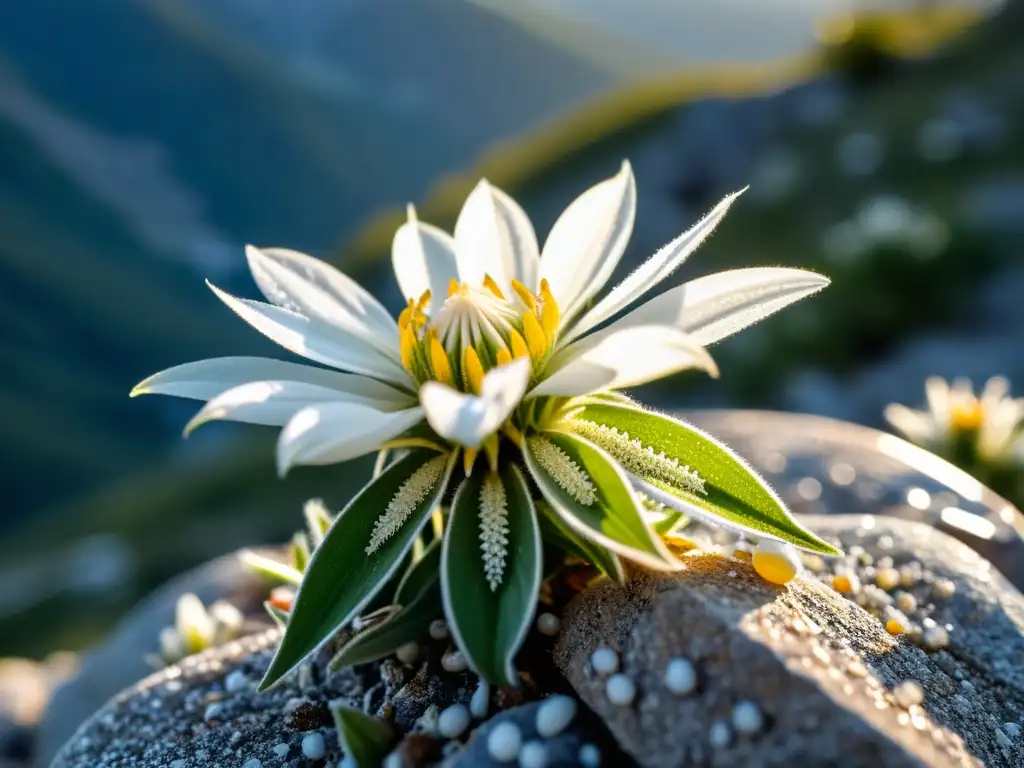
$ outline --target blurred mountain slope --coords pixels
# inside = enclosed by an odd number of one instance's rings
[[[250,2],[159,0],[87,3],[74,0],[40,0],[30,3],[0,3],[0,304],[3,375],[0,379],[0,470],[7,481],[0,525],[149,465],[176,444],[186,404],[126,399],[131,385],[150,372],[180,362],[218,354],[275,353],[275,348],[230,315],[201,284],[207,276],[230,290],[252,295],[241,249],[242,243],[283,244],[321,254],[381,205],[419,196],[440,171],[461,164],[490,141],[522,130],[611,83],[609,75],[488,12],[456,0],[297,3],[289,5]],[[316,33],[316,40],[279,32],[304,27]]]

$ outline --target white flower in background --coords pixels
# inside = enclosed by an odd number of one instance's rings
[[[604,291],[626,248],[634,220],[637,190],[627,163],[617,175],[591,188],[568,206],[541,247],[527,215],[509,196],[482,180],[468,197],[451,234],[419,221],[413,209],[394,237],[392,256],[397,281],[408,302],[396,321],[364,288],[322,261],[285,249],[246,249],[252,274],[269,303],[238,299],[214,287],[215,294],[243,319],[281,346],[325,368],[251,357],[206,360],[171,368],[140,383],[133,394],[161,393],[207,401],[186,429],[220,418],[282,427],[276,454],[281,473],[298,464],[334,464],[374,451],[394,452],[394,459],[344,510],[310,560],[290,614],[283,644],[264,682],[271,685],[301,662],[362,610],[413,550],[433,512],[454,493],[446,518],[438,519],[440,578],[446,616],[455,639],[480,675],[502,684],[515,684],[511,660],[529,625],[540,581],[541,522],[546,537],[615,575],[621,575],[620,555],[648,568],[671,570],[681,567],[645,519],[643,498],[758,539],[775,540],[829,555],[837,551],[796,523],[772,490],[729,450],[689,425],[645,410],[614,391],[694,368],[718,375],[706,347],[827,286],[825,277],[793,268],[737,269],[694,280],[639,304],[708,237],[739,194],[733,194],[608,291]]]
[[[156,668],[175,663],[186,657],[227,642],[237,637],[241,631],[244,619],[239,609],[227,602],[220,599],[207,608],[196,595],[189,593],[180,596],[176,604],[174,626],[163,628],[159,635],[160,653],[147,656],[147,661]]]
[[[1008,379],[997,376],[987,380],[980,397],[975,395],[970,381],[963,379],[954,380],[952,386],[940,377],[930,377],[925,384],[927,410],[913,410],[901,404],[890,404],[885,410],[885,416],[891,425],[909,440],[943,456],[950,456],[957,452],[960,445],[966,444],[973,449],[973,456],[967,458],[995,464],[1024,463],[1024,399],[1010,397]]]

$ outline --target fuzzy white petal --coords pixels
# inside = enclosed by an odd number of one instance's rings
[[[406,298],[417,299],[426,291],[431,290],[432,299],[427,312],[435,312],[442,305],[447,294],[450,280],[459,278],[454,240],[450,235],[437,227],[419,222],[414,208],[411,204],[408,208],[408,220],[396,232],[392,245],[392,263],[400,289]]]
[[[228,390],[210,400],[190,421],[184,430],[186,434],[204,423],[215,420],[226,420],[283,427],[301,408],[319,403],[336,402],[357,403],[383,411],[400,410],[385,403],[347,392],[310,383],[281,380],[249,382]],[[409,401],[405,407],[413,404]]]
[[[454,232],[459,275],[461,280],[475,286],[481,285],[485,275],[490,275],[508,297],[512,295],[511,280],[517,279],[534,292],[537,288],[540,255],[536,235],[527,215],[511,197],[485,180],[481,180],[468,197],[459,215]]]
[[[929,413],[912,410],[901,404],[894,403],[887,406],[884,412],[885,417],[892,427],[901,433],[912,442],[920,444],[931,444],[941,436],[941,430]]]
[[[429,382],[420,387],[420,398],[428,423],[440,436],[466,447],[478,447],[487,436],[493,433],[501,426],[521,400],[526,390],[530,373],[530,361],[519,359],[505,365],[491,370],[485,375],[479,396],[464,394],[437,382]]]
[[[234,297],[208,283],[217,296],[244,320],[273,341],[292,352],[325,365],[405,385],[409,384],[408,376],[398,363],[358,336],[349,333],[316,317],[308,317],[274,305]]]
[[[577,396],[605,390],[634,386],[658,379],[685,369],[699,368],[717,377],[717,368],[707,351],[684,332],[668,326],[638,326],[624,329],[598,338],[587,338],[560,352],[552,359],[549,369],[554,372],[536,387],[531,394],[540,395]]]
[[[285,426],[279,437],[277,447],[278,472],[283,475],[292,466],[303,464],[329,464],[342,462],[377,450],[381,444],[409,429],[422,420],[424,411],[418,407],[391,413],[382,412],[364,404],[332,402],[308,406],[297,412]]]
[[[252,275],[259,288],[271,303],[305,316],[318,318],[361,338],[396,360],[399,359],[397,323],[385,308],[364,288],[328,263],[289,249],[275,248],[258,249],[247,245],[246,253]]]
[[[556,222],[545,242],[540,261],[540,277],[547,279],[564,321],[569,321],[588,300],[598,293],[611,276],[625,249],[632,231],[636,207],[636,186],[629,162],[624,162],[618,175],[590,188],[569,205]]]
[[[562,343],[567,343],[599,325],[626,308],[641,297],[680,266],[692,252],[698,248],[712,232],[737,197],[742,194],[742,190],[726,197],[710,212],[691,228],[663,247],[620,283],[592,309],[580,318],[579,322],[571,326]]]
[[[261,357],[223,357],[197,361],[176,366],[153,375],[138,384],[132,391],[132,396],[147,394],[160,394],[200,400],[210,400],[233,388],[255,381],[282,381],[299,382],[326,388],[374,403],[382,410],[396,410],[414,404],[413,397],[375,379],[301,364]]]
[[[821,275],[797,269],[779,268],[751,268],[719,272],[687,283],[657,296],[619,319],[595,335],[601,335],[640,325],[669,325],[689,333],[697,344],[707,346],[731,335],[763,319],[794,302],[820,290],[829,284],[829,280]]]

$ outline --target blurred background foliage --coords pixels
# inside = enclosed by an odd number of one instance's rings
[[[400,303],[387,255],[406,200],[417,201],[421,218],[448,228],[471,185],[483,175],[521,200],[542,235],[571,198],[630,158],[637,174],[640,210],[623,273],[699,217],[726,191],[752,186],[707,246],[680,272],[679,280],[731,267],[786,264],[819,270],[834,279],[829,291],[714,349],[724,377],[712,383],[685,375],[644,394],[665,407],[744,406],[804,410],[879,425],[885,402],[917,402],[925,374],[1024,377],[1021,236],[1023,228],[1024,13],[972,4],[880,3],[850,16],[846,3],[697,2],[668,11],[668,4],[638,0],[627,15],[611,0],[419,0],[121,0],[101,3],[43,0],[0,4],[0,349],[0,437],[4,500],[0,515],[0,655],[86,647],[145,592],[179,571],[233,548],[289,536],[303,500],[318,495],[337,507],[361,482],[363,465],[297,471],[282,483],[274,474],[270,431],[215,424],[180,442],[191,404],[157,398],[129,401],[130,386],[153,371],[190,360],[227,354],[279,354],[208,294],[203,277],[241,295],[254,295],[241,250],[244,242],[292,247],[328,258],[395,306]]]

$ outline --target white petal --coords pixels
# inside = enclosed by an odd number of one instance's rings
[[[271,303],[305,316],[317,318],[338,326],[368,342],[396,360],[400,359],[397,322],[372,295],[356,282],[327,263],[295,251],[278,248],[260,249],[247,245],[246,252],[251,272],[259,288]]]
[[[408,376],[398,363],[383,354],[363,339],[315,317],[308,317],[274,305],[236,298],[208,283],[217,296],[244,320],[272,340],[292,352],[325,365],[406,385],[410,384]]]
[[[889,405],[885,408],[884,415],[889,424],[912,442],[920,444],[930,444],[938,435],[937,425],[928,413],[912,410],[901,404],[894,403]]]
[[[379,381],[360,375],[344,373],[291,362],[259,357],[224,357],[197,361],[172,367],[147,378],[134,388],[131,395],[158,394],[201,400],[210,400],[233,388],[255,381],[282,380],[316,385],[372,402],[381,410],[396,410],[410,405],[414,402],[411,396]]]
[[[948,423],[950,416],[950,387],[946,380],[937,376],[931,376],[926,379],[925,386],[926,397],[929,409],[937,421],[943,424]]]
[[[594,335],[599,336],[630,327],[645,325],[663,325],[672,326],[689,333],[697,344],[708,346],[753,324],[796,301],[820,290],[829,284],[829,280],[821,275],[801,270],[782,268],[752,268],[726,271],[695,280],[668,291],[647,302]]]
[[[525,394],[530,374],[530,363],[524,359],[518,359],[509,364],[491,370],[485,375],[480,396],[464,394],[437,382],[428,382],[420,388],[420,398],[428,423],[440,436],[466,447],[475,447],[502,425]]]
[[[577,338],[629,306],[679,267],[693,251],[703,243],[726,213],[734,200],[745,190],[741,190],[726,197],[709,213],[695,225],[662,248],[619,284],[592,309],[585,314],[564,336],[564,344]]]
[[[276,426],[282,426],[302,408],[316,403],[346,400],[345,396],[334,390],[306,383],[285,381],[254,381],[231,389],[210,400],[187,424],[184,431],[186,435],[199,426],[213,420],[229,420],[247,423]]]
[[[544,245],[540,263],[540,277],[547,279],[562,316],[567,321],[605,285],[620,260],[632,231],[636,207],[636,189],[630,163],[624,162],[620,171],[616,176],[598,184],[585,192],[568,206],[556,222]]]
[[[507,296],[512,296],[511,279],[517,279],[532,291],[538,288],[539,250],[535,233],[528,217],[518,204],[504,192],[481,180],[467,199],[459,215],[454,232],[459,275],[461,280],[475,286],[481,285],[485,274],[489,274]]]
[[[417,299],[428,289],[432,295],[429,312],[438,310],[447,295],[450,280],[459,278],[455,252],[455,242],[449,234],[438,228],[418,221],[414,207],[408,205],[408,221],[397,230],[392,243],[392,263],[400,289],[406,298]]]
[[[717,367],[705,349],[694,342],[689,335],[677,329],[663,326],[639,326],[621,330],[598,339],[587,338],[557,354],[550,364],[554,372],[531,391],[533,395],[577,396],[605,390],[629,387],[655,380],[685,369],[700,368],[717,377]]]
[[[363,404],[333,402],[309,406],[297,412],[281,431],[277,446],[277,463],[279,473],[284,475],[291,466],[303,464],[319,465],[343,462],[376,450],[383,443],[409,429],[422,420],[424,411],[419,407],[391,413],[382,412]]]

